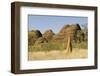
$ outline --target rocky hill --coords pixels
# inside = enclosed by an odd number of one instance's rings
[[[59,33],[54,36],[53,37],[54,42],[55,41],[64,40],[62,41],[66,40],[67,37],[70,33],[70,37],[71,36],[75,35],[77,31],[75,30],[81,30],[80,25],[78,24],[70,24],[72,25],[66,24],[68,25],[64,25],[59,32]]]
[[[76,35],[76,30],[81,30],[80,25],[78,24],[71,24],[69,25],[68,23],[66,26],[65,24],[57,34],[56,34],[51,30],[53,29],[50,29],[46,30],[43,34],[38,30],[34,30],[30,31],[28,35],[29,35],[29,36],[28,40],[29,44],[37,44],[35,45],[46,43],[50,41],[53,41],[58,42],[56,41],[66,42],[67,39],[66,39],[69,34],[71,34],[69,35],[75,37],[73,35],[77,36]]]
[[[50,29],[46,31],[45,31],[43,35],[43,37],[47,39],[47,40],[51,40],[54,35],[55,35],[53,31]]]
[[[29,45],[33,45],[38,38],[42,37],[42,33],[38,30],[33,30],[29,32],[28,33],[28,43]]]

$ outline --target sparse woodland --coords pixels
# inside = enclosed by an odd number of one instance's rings
[[[68,25],[64,25],[58,33],[53,32],[53,30],[52,29],[48,29],[43,33],[42,34],[40,30],[32,30],[28,32],[28,48],[29,56],[29,60],[33,60],[46,59],[57,59],[62,58],[60,59],[67,58],[85,58],[87,57],[88,41],[88,32],[87,27],[83,26],[81,26],[78,24],[71,24],[73,25],[66,24]],[[68,39],[70,35],[70,48],[68,49],[72,50],[72,53],[68,54],[66,54],[66,50],[68,46]],[[78,28],[74,26],[77,25],[78,25]],[[75,31],[76,30],[78,31]]]
[[[32,30],[28,32],[28,47],[29,45],[28,50],[31,51],[49,51],[56,50],[60,51],[64,50],[67,44],[65,43],[67,43],[66,38],[66,36],[68,36],[66,32],[63,32],[67,30],[68,26],[69,25],[65,25],[65,26],[61,28],[61,29],[57,34],[52,31],[54,30],[50,29],[46,29],[48,30],[46,31],[42,34],[40,30]],[[72,41],[71,39],[72,45],[73,48],[77,48],[82,49],[80,48],[85,49],[87,49],[88,46],[86,45],[88,44],[87,41],[88,33],[87,32],[87,28],[85,27],[81,27],[81,30],[77,31],[77,35],[76,33],[74,37]]]

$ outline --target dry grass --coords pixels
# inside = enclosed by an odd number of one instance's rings
[[[43,52],[42,51],[40,52],[41,51],[36,52],[32,52],[32,51],[28,53],[28,60],[50,60],[63,59],[73,59],[86,58],[88,57],[88,50],[86,49],[73,49],[73,51],[69,53],[67,53],[65,49],[64,51],[59,51],[55,50]]]

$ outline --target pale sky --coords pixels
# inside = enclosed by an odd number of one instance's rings
[[[43,34],[46,30],[51,29],[52,29],[54,33],[58,33],[58,32],[64,25],[69,24],[76,24],[77,23],[81,25],[88,24],[88,18],[86,17],[82,17],[68,16],[52,16],[48,15],[50,16],[44,15],[29,15],[28,18],[28,26],[29,30],[33,30],[31,29],[36,30],[40,30]]]

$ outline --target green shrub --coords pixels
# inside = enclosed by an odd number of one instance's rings
[[[47,42],[49,43],[38,44],[38,46],[36,45],[29,45],[28,50],[31,51],[47,51],[56,50],[60,51],[64,50],[64,48],[62,44],[63,43],[58,42],[54,43],[55,42]],[[40,48],[40,46],[41,46],[41,47]]]

